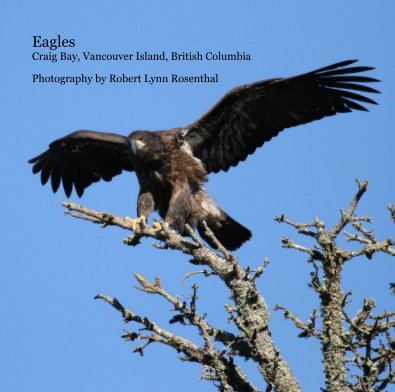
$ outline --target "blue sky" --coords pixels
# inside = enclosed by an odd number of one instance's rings
[[[226,327],[223,304],[229,302],[228,293],[216,279],[193,278],[182,285],[182,276],[195,269],[184,255],[152,249],[150,239],[132,250],[121,243],[127,233],[115,228],[104,229],[64,216],[61,204],[67,198],[61,193],[53,195],[49,187],[42,188],[38,177],[32,175],[27,160],[43,151],[51,141],[77,129],[90,129],[126,134],[135,129],[163,129],[190,124],[232,87],[266,78],[289,76],[350,58],[360,58],[360,64],[378,68],[370,74],[381,80],[379,106],[371,108],[371,112],[342,115],[286,131],[230,172],[210,176],[208,191],[228,213],[253,231],[253,239],[237,252],[242,265],[256,266],[269,256],[271,263],[258,285],[270,308],[282,303],[306,320],[318,301],[307,285],[310,268],[302,254],[280,248],[284,234],[306,245],[306,240],[272,219],[282,213],[295,220],[309,222],[316,215],[330,224],[335,223],[341,207],[346,208],[356,190],[354,178],[369,179],[371,188],[360,205],[359,213],[374,216],[374,230],[379,238],[395,236],[385,205],[394,201],[394,122],[395,60],[393,19],[395,4],[390,1],[375,3],[368,1],[329,2],[221,1],[213,2],[157,1],[71,2],[25,1],[3,3],[1,79],[2,174],[0,184],[2,225],[1,236],[2,247],[0,289],[3,315],[0,327],[2,376],[0,380],[0,390],[11,392],[28,391],[50,392],[136,390],[213,391],[211,383],[199,381],[200,367],[178,361],[175,352],[167,348],[151,345],[143,358],[131,353],[132,347],[120,338],[125,327],[119,315],[108,306],[92,299],[99,291],[116,297],[128,307],[195,341],[200,341],[192,329],[168,326],[170,307],[159,298],[146,295],[133,289],[133,273],[138,272],[150,280],[159,275],[165,288],[172,294],[189,295],[194,282],[200,286],[199,310],[215,325]],[[244,51],[251,54],[252,62],[131,62],[104,62],[57,63],[32,61],[32,35],[72,38],[77,42],[73,52],[88,51],[110,53],[142,51]],[[58,86],[32,83],[32,73],[68,75],[103,73],[147,73],[155,74],[172,73],[188,74],[219,73],[219,84],[103,85]],[[323,382],[318,344],[297,338],[297,331],[277,313],[273,313],[271,325],[275,341],[306,391],[317,391]],[[381,309],[393,307],[394,298],[389,295],[388,284],[395,272],[393,260],[381,255],[370,260],[361,259],[346,266],[344,277],[344,290],[352,288],[354,295],[350,309],[358,309],[364,297],[376,297]],[[134,217],[138,187],[134,174],[123,174],[110,183],[96,184],[87,190],[81,202],[94,209]],[[252,366],[247,364],[247,372],[258,387],[265,388]],[[71,201],[79,201],[73,193]]]

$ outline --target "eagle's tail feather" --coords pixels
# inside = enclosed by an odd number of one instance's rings
[[[237,249],[245,242],[251,238],[251,232],[246,228],[221,210],[219,215],[214,215],[210,214],[206,216],[205,220],[209,228],[221,244],[228,250],[232,251]],[[202,224],[198,224],[197,226],[199,233],[209,245],[214,247],[213,241],[205,234],[205,230]]]

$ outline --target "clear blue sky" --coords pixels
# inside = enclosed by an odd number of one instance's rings
[[[333,224],[356,190],[354,178],[369,179],[371,188],[360,206],[359,213],[373,215],[375,232],[380,239],[395,233],[386,210],[387,203],[394,202],[395,44],[395,2],[347,1],[316,2],[310,1],[200,1],[126,1],[106,2],[70,0],[66,1],[17,1],[2,4],[1,43],[1,168],[0,187],[2,216],[0,293],[2,310],[0,367],[2,371],[0,390],[9,392],[140,391],[212,391],[214,386],[199,379],[199,366],[179,362],[171,349],[157,346],[149,347],[144,358],[130,352],[133,347],[120,339],[124,326],[120,316],[112,308],[92,299],[99,291],[115,296],[127,306],[198,342],[199,338],[188,328],[168,326],[170,307],[159,298],[146,295],[133,289],[133,273],[138,272],[150,280],[159,275],[165,288],[173,294],[188,295],[194,282],[201,286],[198,310],[217,326],[226,326],[223,304],[230,301],[216,279],[193,278],[182,284],[183,275],[195,269],[184,255],[152,249],[150,239],[134,250],[124,246],[121,240],[127,233],[115,228],[101,230],[96,226],[63,216],[64,193],[53,195],[49,187],[41,188],[38,176],[33,176],[27,160],[44,150],[50,141],[78,129],[92,129],[126,134],[135,129],[163,129],[190,124],[232,87],[265,78],[289,76],[350,58],[360,58],[361,64],[378,67],[371,75],[381,79],[379,104],[368,113],[356,113],[338,116],[286,131],[237,167],[224,174],[211,175],[207,190],[228,213],[250,228],[255,236],[238,253],[242,265],[256,266],[267,256],[272,261],[259,286],[271,309],[277,304],[285,305],[305,319],[319,303],[307,285],[310,268],[303,255],[281,248],[281,239],[284,234],[302,243],[306,241],[272,219],[282,213],[295,220],[309,222],[315,215]],[[109,62],[52,63],[32,61],[32,37],[36,34],[49,37],[75,38],[75,52],[194,51],[245,51],[251,54],[252,62],[115,63]],[[220,73],[219,84],[106,85],[70,86],[32,84],[32,73],[71,75],[82,73],[154,73]],[[323,382],[318,344],[296,338],[297,330],[275,312],[271,324],[275,340],[306,391],[317,391]],[[388,283],[394,276],[394,262],[389,257],[379,256],[370,261],[361,259],[346,266],[344,288],[354,292],[352,309],[358,309],[363,297],[376,297],[381,308],[393,308],[394,297],[389,296]],[[110,183],[96,184],[87,190],[81,203],[95,209],[134,217],[138,187],[134,174],[123,174]],[[246,369],[258,387],[265,387],[252,367]]]

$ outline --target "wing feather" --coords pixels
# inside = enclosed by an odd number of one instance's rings
[[[41,182],[44,186],[51,178],[51,184],[54,194],[59,189],[61,182],[68,198],[74,188],[80,198],[83,194],[85,189],[102,178],[105,181],[109,181],[124,170],[129,171],[134,171],[129,142],[126,137],[115,134],[91,131],[77,131],[55,141],[50,144],[48,150],[28,162],[33,164],[32,170],[34,174],[41,172]]]
[[[48,164],[44,166],[41,172],[41,184],[44,185],[46,184],[51,174],[51,169],[49,164]]]
[[[337,63],[303,74],[288,78],[271,79],[249,84],[232,89],[215,105],[205,114],[184,131],[184,137],[195,157],[201,160],[209,172],[227,171],[231,166],[235,166],[249,155],[284,129],[317,120],[340,113],[345,113],[353,110],[368,111],[361,103],[377,104],[374,100],[353,91],[360,91],[368,93],[380,92],[365,85],[379,80],[355,74],[372,70],[375,68],[362,66],[350,66],[358,60],[349,60]]]
[[[61,179],[61,167],[57,167],[53,169],[51,173],[51,184],[53,192],[56,193],[60,185]]]

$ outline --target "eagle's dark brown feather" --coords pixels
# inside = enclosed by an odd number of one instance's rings
[[[212,241],[204,229],[203,220],[223,245],[230,250],[235,250],[251,237],[251,232],[226,214],[206,193],[204,187],[208,172],[217,172],[235,166],[264,143],[286,128],[306,123],[339,113],[367,109],[357,102],[376,104],[373,100],[352,91],[375,93],[379,92],[361,83],[376,82],[376,79],[355,74],[373,69],[369,67],[347,67],[356,61],[350,60],[319,69],[305,74],[289,78],[267,80],[238,87],[230,91],[211,109],[197,121],[188,127],[155,132],[135,131],[127,137],[114,134],[90,131],[78,131],[51,143],[48,150],[29,161],[33,166],[33,173],[40,173],[43,186],[50,178],[53,191],[57,191],[62,181],[66,195],[70,196],[73,186],[80,197],[87,187],[101,179],[109,181],[124,170],[136,172],[140,186],[137,208],[138,215],[147,217],[156,210],[167,223],[185,235],[185,223],[197,228],[204,239],[213,246]]]
[[[350,90],[378,93],[375,89],[354,82],[364,83],[375,82],[379,80],[364,76],[348,75],[372,70],[372,67],[347,67],[357,60],[348,60],[293,77],[272,79],[257,82],[232,89],[223,98],[198,120],[187,127],[185,138],[191,147],[193,154],[203,162],[208,172],[227,171],[231,166],[235,166],[264,143],[268,141],[284,129],[306,123],[339,113],[348,112],[355,110],[368,110],[356,101],[377,104],[372,99],[365,97]]]
[[[83,195],[85,189],[93,183],[100,180],[109,181],[124,170],[130,171],[134,170],[128,138],[123,136],[114,134],[90,131],[78,131],[70,134],[51,143],[48,150],[36,157],[29,160],[33,164],[33,173],[37,173],[41,171],[41,181],[43,185],[47,182],[50,177],[53,191],[57,191],[62,180],[64,191],[68,197],[72,194],[73,185],[79,197]]]

